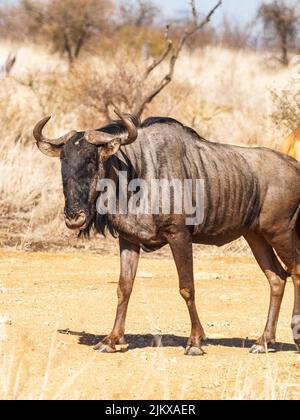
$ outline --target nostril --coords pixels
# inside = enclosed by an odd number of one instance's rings
[[[76,215],[75,221],[76,219],[76,221],[85,219],[86,218],[85,213],[81,212],[80,214]]]
[[[86,216],[84,212],[81,212],[73,215],[67,214],[65,212],[65,218],[67,226],[67,227],[72,229],[81,228],[86,222]]]

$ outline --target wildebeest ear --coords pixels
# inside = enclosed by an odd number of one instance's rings
[[[119,150],[122,144],[122,140],[121,138],[117,138],[108,143],[99,147],[99,151],[100,159],[103,163],[104,162],[112,156],[116,154]]]

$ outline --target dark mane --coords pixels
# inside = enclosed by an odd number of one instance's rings
[[[109,222],[107,215],[104,215],[96,214],[93,223],[91,227],[94,226],[95,230],[101,235],[105,237],[106,237],[108,231],[111,236],[116,239],[118,238],[118,234],[117,232]]]
[[[150,117],[145,120],[141,123],[141,122],[136,116],[130,116],[134,122],[136,126],[142,129],[148,128],[156,124],[173,125],[178,125],[186,131],[193,137],[198,140],[204,140],[196,131],[191,128],[184,125],[182,123],[175,119],[167,117]],[[121,121],[118,120],[113,122],[110,124],[98,130],[107,133],[107,134],[118,135],[126,133],[126,129]]]
[[[108,134],[117,135],[125,133],[126,130],[121,121],[116,121],[98,130],[99,131],[104,132]]]
[[[117,120],[115,121],[114,121],[110,124],[104,127],[97,130],[108,134],[117,135],[123,134],[127,132],[126,128],[121,120]],[[140,126],[141,128],[141,122],[138,117],[131,115],[129,115],[134,124],[139,128]]]
[[[142,123],[141,128],[147,128],[153,125],[157,124],[174,125],[178,125],[184,129],[186,131],[193,137],[198,140],[204,140],[195,130],[187,126],[186,126],[177,120],[172,118],[166,117],[152,117],[148,118]]]
[[[172,118],[166,117],[149,117],[142,123],[141,127],[143,128],[147,128],[153,125],[158,124],[162,124],[171,125],[176,124],[182,126],[180,127],[184,127],[183,124],[176,120]]]

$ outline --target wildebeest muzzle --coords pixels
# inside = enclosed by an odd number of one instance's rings
[[[69,214],[65,213],[65,222],[67,227],[72,230],[84,229],[85,228],[87,223],[87,219],[86,215],[84,211],[82,211],[76,214]]]

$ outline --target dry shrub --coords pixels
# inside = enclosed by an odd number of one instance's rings
[[[140,73],[137,65],[128,58],[119,55],[117,63],[112,63],[86,62],[79,65],[74,68],[70,75],[70,87],[75,93],[77,103],[97,112],[100,118],[110,120],[110,107],[114,104],[119,106],[124,109],[133,110],[135,93],[138,82],[136,75]]]
[[[163,30],[160,28],[139,28],[137,31],[137,28],[133,26],[122,26],[117,30],[108,38],[102,38],[100,54],[105,53],[109,58],[116,57],[116,45],[118,50],[125,50],[131,54],[140,55],[146,58],[159,56],[162,52],[164,48],[163,37]],[[176,34],[172,33],[172,38],[176,36]]]
[[[282,127],[288,130],[293,130],[299,126],[300,122],[300,88],[298,84],[292,83],[280,91],[273,91],[273,98],[275,106],[275,110],[272,115],[273,120],[277,126]]]
[[[70,75],[69,86],[76,98],[77,106],[84,107],[88,110],[87,114],[93,115],[96,113],[98,121],[108,121],[114,118],[113,110],[116,105],[122,110],[132,112],[138,101],[140,92],[145,63],[142,60],[138,62],[134,56],[126,53],[118,53],[118,62],[114,63],[110,62],[99,62],[99,60],[91,60],[76,66],[72,71]],[[144,85],[143,95],[147,91],[151,91],[156,78]]]
[[[273,106],[272,115],[272,120],[277,127],[285,132],[286,135],[299,126],[300,122],[300,77],[299,56],[295,56],[285,74],[285,79],[283,83],[275,87],[272,91]]]

